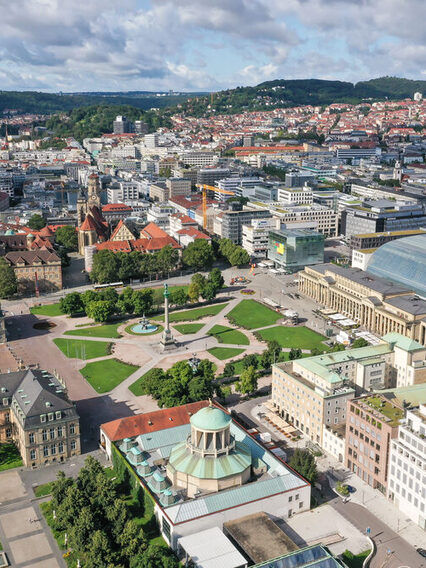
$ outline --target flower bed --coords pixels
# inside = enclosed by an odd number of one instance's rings
[[[241,294],[246,295],[251,295],[255,294],[255,291],[251,289],[244,289],[240,291]]]

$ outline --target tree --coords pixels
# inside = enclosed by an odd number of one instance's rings
[[[214,365],[211,361],[207,359],[204,359],[200,361],[200,362],[197,369],[197,375],[201,376],[213,382],[215,374],[215,369]]]
[[[277,362],[281,353],[281,347],[279,343],[275,340],[271,340],[267,342],[267,349],[268,351],[271,355],[271,360],[273,363]]]
[[[316,348],[311,349],[310,353],[312,357],[313,356],[317,356],[322,354],[324,352],[320,349],[315,347]]]
[[[106,568],[112,564],[113,566],[114,554],[112,550],[110,542],[105,532],[100,530],[97,530],[92,533],[92,538],[88,549],[85,556],[84,567],[87,568]]]
[[[358,337],[352,344],[352,348],[356,348],[365,347],[369,345],[368,341],[364,338],[362,337]]]
[[[130,568],[179,568],[181,565],[171,550],[167,548],[154,545],[150,545],[147,550],[137,556],[133,557],[130,562]]]
[[[302,352],[300,348],[291,348],[289,355],[289,360],[293,360],[298,359],[302,357]]]
[[[43,216],[42,216],[38,214],[34,214],[29,220],[27,226],[31,229],[36,231],[40,231],[46,225],[46,221]]]
[[[98,299],[98,294],[93,290],[89,289],[80,295],[85,310],[87,310],[87,307],[90,302],[97,301]]]
[[[254,366],[249,366],[247,369],[243,370],[240,376],[240,380],[235,385],[237,391],[243,394],[248,394],[252,393],[256,391],[258,387],[258,383],[257,376]]]
[[[185,265],[198,270],[205,268],[208,268],[213,264],[214,258],[212,247],[205,239],[197,239],[189,244],[187,248],[183,252],[182,258]]]
[[[98,300],[102,300],[109,301],[115,304],[118,300],[119,296],[117,292],[114,288],[103,288],[105,289],[100,289],[97,293]]]
[[[117,540],[120,547],[121,554],[128,560],[135,556],[146,549],[147,543],[146,539],[142,530],[136,523],[134,520],[128,520]]]
[[[220,239],[218,248],[219,252],[224,258],[228,259],[235,247],[235,245],[230,239],[225,238],[221,239]]]
[[[67,267],[70,265],[71,261],[66,249],[62,247],[59,250],[55,251],[56,253],[59,257],[61,261],[61,266],[63,267]]]
[[[212,301],[216,296],[217,292],[217,288],[214,283],[209,281],[210,282],[207,282],[203,289],[201,293],[202,298],[206,300],[207,301]]]
[[[202,291],[198,283],[194,282],[191,282],[188,289],[188,297],[191,302],[198,302],[200,296]]]
[[[93,266],[90,275],[91,280],[102,284],[117,281],[119,266],[118,259],[112,251],[108,250],[101,250],[93,257]]]
[[[9,298],[14,295],[17,291],[17,281],[16,276],[14,270],[4,259],[0,257],[0,298],[4,299]]]
[[[337,352],[345,350],[345,346],[342,344],[338,343],[334,343],[330,351],[333,352]]]
[[[57,473],[57,478],[52,487],[52,508],[57,509],[64,499],[66,495],[68,488],[73,485],[73,479],[65,476],[65,474],[62,470]]]
[[[157,267],[159,272],[163,273],[167,273],[175,268],[179,260],[179,254],[177,249],[173,249],[171,245],[167,245],[161,249],[156,254]]]
[[[263,369],[269,369],[271,366],[273,361],[273,357],[271,352],[270,351],[266,349],[262,354],[260,360],[260,364]]]
[[[111,532],[116,541],[118,540],[123,531],[125,526],[128,519],[128,510],[125,503],[120,499],[115,499],[112,505],[106,508],[105,512],[107,520],[111,523]]]
[[[62,226],[57,229],[55,233],[55,242],[58,244],[63,246],[67,251],[72,252],[78,250],[78,236],[75,227],[71,226]]]
[[[117,307],[121,314],[132,314],[134,309],[133,298],[134,292],[132,288],[126,287],[120,295],[117,303]]]
[[[226,363],[223,370],[222,375],[225,378],[230,378],[234,376],[235,372],[235,366],[234,362],[231,361]]]
[[[97,301],[93,301],[88,304],[86,308],[86,314],[96,322],[105,322],[114,314],[116,310],[116,306],[113,302],[102,300]]]
[[[89,547],[93,533],[96,527],[96,523],[92,508],[88,506],[82,508],[69,531],[69,543],[72,548],[80,552],[84,552]]]
[[[206,377],[202,376],[196,376],[190,380],[188,387],[188,392],[189,402],[194,402],[207,399],[213,397],[214,388],[212,380]]]
[[[202,293],[207,283],[207,281],[205,277],[200,273],[195,273],[191,278],[191,283],[197,284],[200,288],[200,292]]]
[[[170,290],[169,302],[173,305],[178,306],[182,306],[186,304],[188,300],[188,295],[184,288],[176,288]]]
[[[248,354],[243,357],[242,361],[243,369],[248,369],[246,368],[252,367],[257,370],[258,364],[258,359],[256,355],[254,354]]]
[[[68,294],[63,298],[61,298],[59,304],[60,310],[64,313],[68,314],[72,314],[79,313],[84,311],[84,305],[82,301],[81,296],[78,292],[73,292]]]
[[[166,373],[162,369],[158,368],[152,368],[142,377],[141,382],[141,389],[143,394],[148,394],[152,396],[157,399],[160,395],[163,384],[167,379]]]
[[[149,288],[146,288],[138,291],[134,291],[132,298],[133,304],[133,310],[135,315],[141,315],[149,313],[152,309],[153,303],[153,290]]]
[[[314,456],[307,450],[297,448],[294,452],[292,456],[289,461],[289,465],[296,471],[306,479],[311,484],[315,483],[318,474]]]
[[[132,254],[123,252],[116,253],[117,260],[119,267],[117,276],[119,281],[128,281],[138,275],[139,269],[138,265],[135,258]]]
[[[213,268],[209,274],[208,277],[208,282],[211,282],[214,286],[217,293],[224,285],[224,277],[223,279],[222,273],[219,268]]]
[[[228,259],[231,265],[234,266],[241,266],[249,263],[250,258],[249,255],[246,250],[241,247],[237,246],[237,248],[236,246]]]

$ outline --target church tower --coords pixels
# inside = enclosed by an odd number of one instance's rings
[[[100,187],[99,178],[97,174],[91,173],[88,179],[88,205],[89,209],[94,206],[101,207],[100,194]]]

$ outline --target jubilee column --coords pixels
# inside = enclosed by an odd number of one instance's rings
[[[173,336],[169,327],[169,295],[168,284],[164,282],[164,300],[165,320],[165,324],[164,329],[160,343],[161,343],[163,350],[167,350],[172,349],[176,347],[175,340]]]

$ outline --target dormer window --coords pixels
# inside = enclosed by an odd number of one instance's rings
[[[54,419],[54,413],[52,412],[50,413],[48,413],[48,419],[49,421],[53,421]]]
[[[42,414],[41,416],[40,414],[40,419],[42,423],[46,422],[46,414]]]

